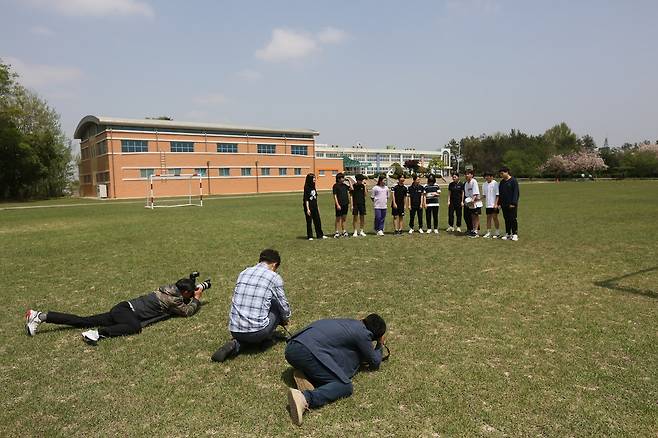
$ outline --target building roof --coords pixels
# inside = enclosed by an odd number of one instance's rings
[[[188,122],[171,120],[143,119],[138,119],[118,118],[102,116],[88,115],[82,118],[75,130],[74,135],[74,139],[81,139],[85,128],[90,124],[117,126],[125,126],[151,128],[172,129],[181,129],[219,131],[232,131],[259,134],[275,133],[280,134],[299,134],[317,136],[320,132],[310,129],[291,129],[271,128],[213,123]]]
[[[443,147],[439,149],[433,150],[409,149],[392,149],[382,148],[360,147],[358,148],[349,146],[345,147],[341,146],[340,147],[323,144],[315,144],[315,151],[317,152],[354,153],[380,153],[384,154],[388,153],[395,154],[412,154],[419,155],[434,154],[439,155],[450,150]]]

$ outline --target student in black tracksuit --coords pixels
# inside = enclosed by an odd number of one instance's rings
[[[306,177],[304,189],[303,201],[307,230],[307,236],[308,240],[313,240],[313,236],[311,223],[313,222],[315,229],[317,238],[320,239],[325,238],[321,226],[321,220],[317,202],[316,179],[314,173],[309,173]]]
[[[509,240],[518,241],[518,223],[517,219],[518,209],[518,203],[520,195],[519,190],[519,186],[517,180],[511,175],[508,167],[502,167],[500,170],[501,181],[499,183],[499,203],[502,209],[506,230],[506,235],[501,238],[504,240]]]
[[[424,188],[420,183],[417,175],[414,175],[412,183],[408,188],[407,196],[409,197],[410,210],[409,227],[409,234],[413,233],[414,229],[414,220],[416,215],[418,218],[418,231],[423,234],[423,200]]]
[[[464,204],[464,183],[459,181],[459,173],[455,172],[452,175],[452,181],[448,186],[449,195],[448,198],[448,224],[449,226],[446,231],[454,231],[455,217],[456,215],[456,221],[457,231],[461,233],[462,211]]]

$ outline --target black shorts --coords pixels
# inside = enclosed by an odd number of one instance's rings
[[[365,204],[354,204],[353,207],[353,214],[354,216],[359,215],[366,215],[366,208]]]
[[[481,215],[481,207],[476,207],[478,208],[469,208],[470,214],[475,215]]]
[[[400,208],[393,208],[392,206],[392,215],[395,216],[403,216],[405,215],[405,211],[404,207]]]
[[[335,209],[336,215],[336,217],[346,216],[349,212],[349,208],[348,204],[342,204],[340,205],[341,209],[337,208]]]
[[[497,208],[486,208],[486,213],[487,215],[492,214],[496,214],[496,216],[499,212],[499,209]]]

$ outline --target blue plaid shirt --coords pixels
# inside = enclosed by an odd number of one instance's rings
[[[246,269],[239,274],[234,291],[229,317],[229,328],[230,332],[250,333],[258,331],[264,328],[269,324],[270,320],[268,315],[274,300],[281,309],[281,316],[285,321],[291,317],[291,310],[284,291],[283,281],[280,275],[270,270],[264,262]]]

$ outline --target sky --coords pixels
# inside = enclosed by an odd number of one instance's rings
[[[87,114],[133,118],[167,115],[176,120],[319,130],[319,143],[381,147],[389,144],[427,150],[439,148],[452,138],[517,130],[538,135],[557,123],[565,122],[579,135],[591,134],[600,147],[607,137],[611,146],[658,138],[658,1],[652,0],[535,0],[335,1],[89,0],[0,0],[0,58],[20,74],[19,81],[42,96],[61,115],[62,127],[71,138],[79,120]]]

